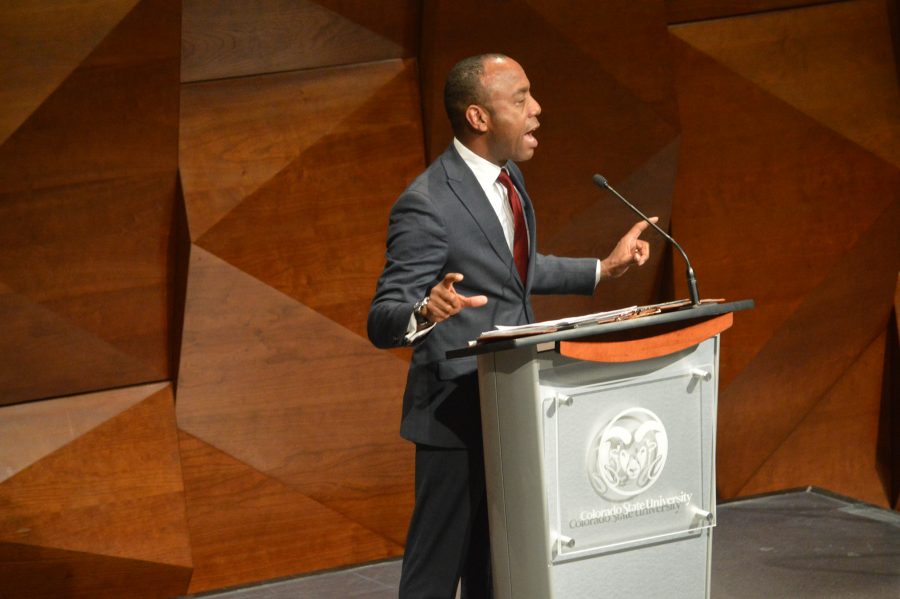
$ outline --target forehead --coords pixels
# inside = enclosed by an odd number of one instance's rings
[[[529,91],[530,83],[521,65],[511,59],[506,58],[502,59],[489,59],[484,66],[484,85],[489,94],[510,95]]]

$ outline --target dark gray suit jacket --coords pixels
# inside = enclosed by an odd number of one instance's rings
[[[462,273],[465,279],[454,286],[461,295],[487,295],[488,305],[468,309],[435,326],[414,349],[404,396],[401,435],[414,442],[441,447],[465,447],[481,441],[475,358],[446,359],[447,350],[460,348],[494,326],[526,324],[534,320],[529,294],[568,293],[592,294],[595,281],[596,259],[562,258],[536,253],[535,215],[519,169],[513,162],[506,165],[523,201],[530,239],[530,258],[526,286],[522,284],[497,217],[476,178],[452,145],[400,195],[391,212],[387,243],[386,264],[377,286],[368,317],[368,336],[375,345],[383,348],[403,346],[414,303],[423,297],[450,272]]]

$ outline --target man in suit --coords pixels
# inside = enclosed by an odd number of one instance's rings
[[[532,293],[591,294],[600,279],[616,278],[633,265],[643,265],[649,257],[649,245],[638,237],[648,224],[636,223],[605,259],[556,257],[537,253],[534,212],[517,163],[531,158],[538,144],[535,134],[541,110],[522,67],[509,57],[493,54],[466,58],[451,69],[445,87],[445,106],[455,135],[452,145],[400,195],[390,214],[385,265],[370,308],[368,323],[369,339],[380,348],[415,345],[403,400],[402,436],[416,444],[415,507],[408,533],[400,586],[400,598],[452,598],[460,580],[463,598],[491,597],[490,557],[476,366],[475,357],[446,359],[445,352],[462,346],[493,326],[526,324],[535,320],[529,298]]]

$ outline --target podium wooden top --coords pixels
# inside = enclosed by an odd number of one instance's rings
[[[730,327],[733,323],[733,313],[728,313],[702,320],[687,326],[669,326],[669,330],[662,330],[650,336],[642,335],[637,338],[612,339],[617,335],[611,335],[595,338],[558,342],[557,346],[560,354],[575,359],[599,362],[626,362],[644,360],[668,355],[692,347]]]
[[[557,344],[557,349],[565,355],[607,362],[627,361],[671,353],[691,346],[728,328],[733,320],[732,312],[750,309],[755,305],[752,299],[727,303],[707,304],[683,309],[608,323],[583,326],[535,335],[492,341],[450,351],[446,354],[449,359],[515,349],[551,342]],[[587,346],[597,346],[589,350]]]

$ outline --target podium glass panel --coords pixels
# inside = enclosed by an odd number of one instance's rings
[[[630,379],[572,387],[541,383],[544,458],[547,469],[546,499],[553,543],[552,558],[553,563],[697,534],[716,523],[710,481],[704,472],[709,466],[702,436],[713,429],[715,391],[710,382],[713,364],[673,373],[670,369],[640,374]]]

